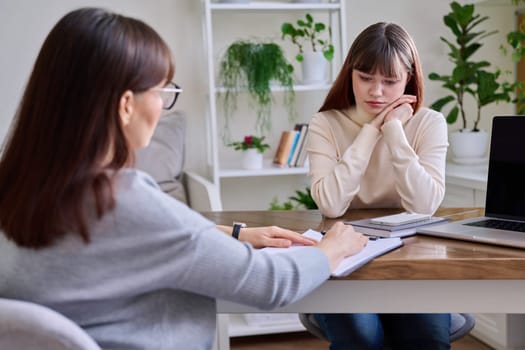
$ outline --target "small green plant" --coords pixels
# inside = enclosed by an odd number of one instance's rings
[[[264,143],[265,136],[259,137],[253,135],[249,135],[244,137],[243,141],[231,142],[228,146],[232,147],[236,150],[244,151],[250,149],[257,149],[259,153],[263,153],[266,149],[270,148],[269,144]]]
[[[307,13],[304,20],[301,19],[296,22],[297,27],[288,22],[282,24],[281,28],[282,38],[283,40],[289,37],[292,43],[298,47],[299,52],[295,57],[297,61],[302,62],[304,58],[303,54],[305,50],[304,46],[310,44],[312,51],[316,52],[321,51],[326,59],[330,62],[334,56],[334,47],[331,43],[332,32],[330,27],[321,22],[315,22],[311,14]],[[322,38],[320,37],[326,29],[328,38]]]
[[[318,207],[311,195],[310,189],[308,186],[304,192],[299,190],[295,191],[296,195],[294,196],[290,196],[288,201],[286,201],[280,205],[278,200],[275,196],[270,204],[269,210],[284,210],[307,209],[318,209]]]
[[[441,75],[437,73],[429,73],[429,80],[442,81],[442,86],[453,93],[439,99],[432,104],[431,108],[441,111],[447,104],[454,102],[446,117],[448,124],[455,124],[460,114],[462,122],[462,129],[467,129],[467,120],[465,108],[466,97],[470,95],[475,101],[477,108],[477,113],[471,130],[479,131],[478,126],[481,116],[481,108],[489,104],[500,101],[510,101],[511,86],[507,83],[499,83],[500,70],[490,71],[486,70],[490,63],[484,60],[479,61],[473,60],[472,56],[482,47],[482,39],[494,34],[498,31],[491,31],[479,30],[478,26],[489,18],[475,13],[475,6],[471,4],[461,5],[455,1],[450,4],[451,11],[443,17],[444,23],[451,31],[455,37],[455,43],[443,37],[439,38],[448,45],[450,51],[448,56],[454,65],[452,72],[448,75]]]
[[[290,120],[294,120],[295,114],[294,106],[295,96],[293,85],[293,67],[285,57],[280,45],[270,42],[257,42],[241,40],[233,43],[228,47],[220,62],[219,80],[225,89],[222,99],[225,117],[225,139],[229,138],[229,122],[232,116],[237,109],[237,98],[239,93],[247,90],[251,101],[255,105],[256,115],[256,128],[262,135],[271,130],[271,108],[273,100],[271,85],[274,81],[284,87],[284,104],[288,110]]]

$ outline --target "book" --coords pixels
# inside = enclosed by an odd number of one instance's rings
[[[296,131],[292,130],[283,131],[274,157],[274,163],[281,165],[286,165],[287,163],[288,157],[294,141],[296,133]]]
[[[384,216],[379,217],[370,219],[370,222],[374,224],[379,224],[384,225],[395,226],[423,221],[429,220],[431,217],[431,215],[427,214],[410,213],[406,212],[402,212],[402,213]]]
[[[308,124],[304,123],[302,124],[296,124],[295,129],[295,130],[299,131],[299,137],[290,162],[289,163],[290,166],[293,167],[297,166],[297,163],[298,157],[303,148],[304,144],[304,142],[308,127]]]
[[[291,160],[293,157],[293,155],[297,146],[300,135],[300,131],[294,129],[295,135],[292,146],[288,155],[288,158],[286,162],[287,165],[290,165],[291,161]]]
[[[401,239],[397,237],[393,238],[385,238],[373,240],[369,240],[367,244],[363,249],[363,250],[356,254],[345,258],[342,261],[331,274],[334,277],[344,277],[355,271],[375,258],[403,245],[403,243]],[[276,254],[291,250],[304,248],[306,246],[300,245],[292,245],[291,247],[285,248],[278,248],[270,247],[261,249],[271,254]],[[310,229],[303,233],[304,236],[320,241],[322,238],[322,234],[314,230]]]
[[[349,221],[345,221],[344,223],[354,226],[355,230],[364,234],[367,235],[379,237],[404,237],[416,234],[416,231],[419,227],[432,225],[448,221],[448,218],[438,217],[431,217],[425,220],[398,225],[386,225],[373,223],[372,219],[365,219]]]
[[[308,165],[308,164],[307,141],[309,129],[307,127],[303,141],[302,146],[299,152],[296,163],[295,164],[296,167],[304,167]]]

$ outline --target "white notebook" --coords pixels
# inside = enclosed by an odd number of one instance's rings
[[[332,276],[337,277],[343,277],[348,275],[375,258],[388,252],[404,244],[400,238],[396,237],[397,238],[382,238],[374,240],[370,240],[362,251],[352,256],[346,257],[332,273]],[[285,251],[289,251],[291,249],[300,249],[304,247],[303,245],[293,245],[288,248],[275,248],[271,247],[265,248],[263,249],[271,253],[281,253]],[[322,238],[322,233],[310,229],[302,234],[319,242]]]

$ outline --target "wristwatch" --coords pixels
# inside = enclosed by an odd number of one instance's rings
[[[234,222],[233,224],[232,237],[236,239],[239,239],[239,235],[241,228],[245,228],[247,224],[239,222]]]

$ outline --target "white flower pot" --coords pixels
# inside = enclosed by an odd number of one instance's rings
[[[251,170],[260,169],[263,167],[263,154],[261,153],[256,149],[249,149],[242,152],[242,168],[245,169]]]
[[[326,82],[326,66],[327,62],[322,52],[312,52],[304,52],[303,55],[304,59],[302,63],[302,70],[303,78],[302,82],[305,84],[317,84]]]
[[[450,149],[452,153],[453,160],[458,163],[472,163],[481,162],[486,159],[489,137],[487,132],[482,130],[477,132],[466,130],[462,131],[455,131],[450,133],[449,136]]]

